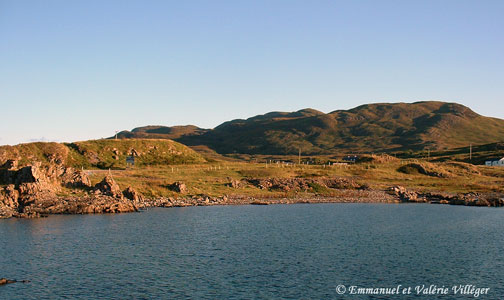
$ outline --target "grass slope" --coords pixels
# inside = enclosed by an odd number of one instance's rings
[[[206,161],[202,156],[186,146],[170,140],[136,139],[132,140],[94,140],[63,144],[57,143],[33,143],[21,144],[14,146],[0,146],[0,166],[8,159],[14,159],[19,161],[20,166],[38,162],[45,164],[54,163],[61,163],[67,166],[80,168],[84,168],[121,169],[126,167],[126,157],[133,152],[136,154],[135,165],[141,166],[202,163]]]

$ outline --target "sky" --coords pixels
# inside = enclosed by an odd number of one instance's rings
[[[76,141],[113,136],[116,130],[127,130],[146,125],[194,125],[210,129],[228,120],[250,117],[272,111],[294,111],[311,107],[324,112],[352,108],[362,104],[380,102],[408,102],[435,100],[462,103],[480,114],[504,119],[504,1],[425,0],[413,1],[364,1],[280,0],[134,1],[0,0],[0,144],[14,144],[35,141]]]

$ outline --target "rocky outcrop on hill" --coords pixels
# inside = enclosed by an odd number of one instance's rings
[[[64,186],[71,188],[88,188],[92,187],[91,181],[90,180],[87,174],[83,171],[77,170],[72,169],[74,168],[67,168],[64,173],[61,179]]]
[[[13,159],[8,159],[4,164],[0,166],[0,169],[4,169],[11,170],[17,169],[18,165],[18,161]]]
[[[229,182],[230,180],[229,186],[236,189],[242,187],[242,183],[241,180],[237,179],[228,178]]]
[[[187,193],[187,187],[185,183],[177,181],[178,182],[175,182],[169,186],[170,189],[178,193]]]

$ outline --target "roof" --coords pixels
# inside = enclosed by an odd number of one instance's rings
[[[504,161],[504,157],[500,158],[492,158],[485,160],[488,161]]]

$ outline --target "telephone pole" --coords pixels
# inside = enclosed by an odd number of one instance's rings
[[[298,164],[301,164],[301,148],[299,148],[298,160]]]
[[[115,133],[115,138],[117,141],[117,136],[119,131],[116,130]]]
[[[472,142],[470,145],[470,161],[472,161]]]

